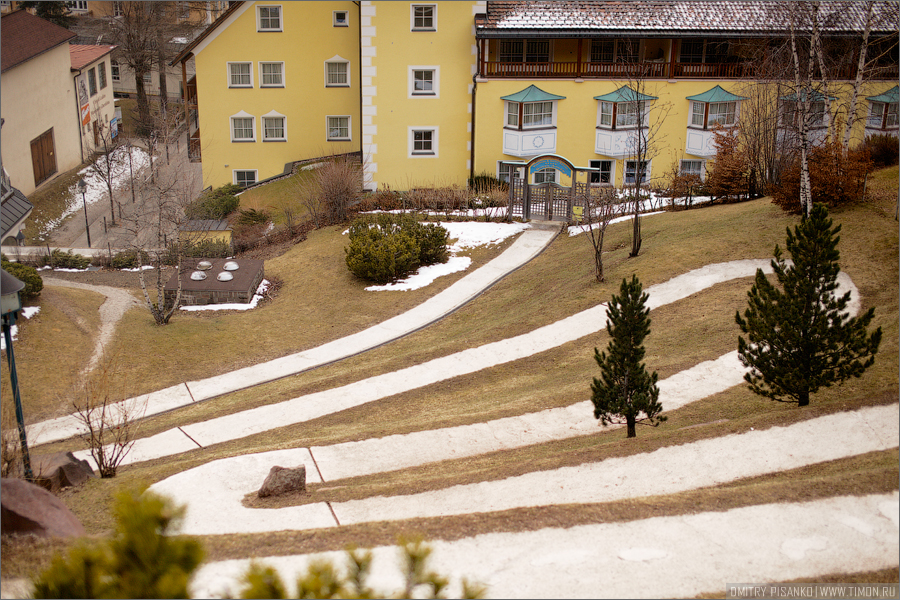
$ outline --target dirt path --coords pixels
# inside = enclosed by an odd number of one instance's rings
[[[127,310],[140,304],[137,298],[130,292],[124,289],[106,286],[86,284],[43,275],[42,278],[45,285],[82,289],[102,294],[107,298],[98,310],[101,324],[94,351],[83,373],[88,373],[98,365],[103,356],[105,347],[112,339],[116,326]]]

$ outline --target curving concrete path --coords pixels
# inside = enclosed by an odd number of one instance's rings
[[[308,350],[206,379],[179,384],[156,392],[123,401],[132,415],[149,416],[298,373],[360,353],[399,338],[439,320],[475,298],[505,276],[521,267],[542,252],[559,233],[559,227],[539,228],[528,226],[507,250],[499,256],[411,310],[357,333]],[[27,435],[32,444],[37,445],[65,439],[86,431],[77,419],[70,415],[37,423],[27,427]]]

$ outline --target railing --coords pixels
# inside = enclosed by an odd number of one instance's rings
[[[189,138],[188,153],[190,162],[201,162],[201,153],[200,132],[199,128],[190,134]]]

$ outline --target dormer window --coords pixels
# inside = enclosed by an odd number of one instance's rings
[[[738,122],[739,110],[739,102],[748,98],[732,94],[717,86],[704,93],[686,98],[691,102],[690,120],[689,127],[707,130],[712,129],[717,125],[728,127],[734,126]]]
[[[556,105],[557,101],[566,97],[550,94],[532,85],[521,92],[501,98],[506,101],[506,127],[521,130],[537,128],[547,128],[555,126],[556,118]]]
[[[598,128],[615,130],[620,129],[629,129],[647,126],[647,114],[651,102],[658,98],[637,92],[626,85],[614,92],[593,98],[599,102],[598,109]]]
[[[867,119],[866,128],[880,130],[894,130],[898,129],[898,104],[900,104],[900,86],[895,86],[890,90],[877,96],[871,96],[867,98],[869,105],[869,110]]]

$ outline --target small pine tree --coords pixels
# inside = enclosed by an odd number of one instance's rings
[[[635,275],[630,283],[623,279],[619,297],[613,295],[608,310],[607,330],[611,338],[607,349],[609,354],[595,349],[595,359],[601,370],[600,378],[593,378],[592,387],[595,418],[600,419],[603,425],[626,423],[628,438],[636,437],[635,423],[646,421],[648,425],[656,426],[667,418],[660,415],[662,407],[658,400],[657,373],[648,374],[642,361],[646,352],[642,342],[650,330],[649,308],[644,306],[649,295],[642,293],[642,286]],[[638,418],[641,412],[645,414],[644,418]]]
[[[873,307],[860,317],[851,318],[845,314],[851,293],[836,298],[839,254],[838,248],[840,225],[833,228],[824,204],[816,204],[808,218],[795,227],[795,234],[787,229],[786,246],[794,264],[790,267],[782,257],[780,248],[776,245],[772,265],[781,290],[769,282],[761,270],[757,270],[755,283],[748,293],[748,306],[743,317],[737,311],[736,322],[749,339],[737,338],[740,361],[751,370],[744,376],[753,392],[780,402],[797,402],[799,406],[808,406],[810,394],[852,377],[858,377],[873,364],[882,335],[881,327],[868,336],[866,329],[874,315]]]
[[[34,582],[34,598],[189,598],[188,585],[190,578],[202,559],[203,552],[199,542],[191,538],[173,537],[172,533],[183,516],[184,508],[175,507],[169,500],[149,492],[142,494],[124,492],[118,496],[115,511],[117,524],[115,538],[101,547],[94,544],[77,546],[65,557],[55,556],[49,569]]]

